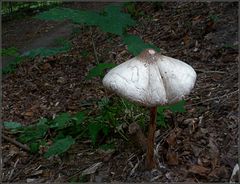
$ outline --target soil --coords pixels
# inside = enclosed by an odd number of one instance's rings
[[[156,148],[157,169],[147,172],[144,167],[144,160],[145,156],[140,149],[121,139],[116,139],[117,148],[111,152],[105,152],[100,149],[93,149],[88,141],[77,142],[63,157],[55,157],[48,160],[37,154],[33,155],[3,139],[2,143],[3,157],[3,170],[2,179],[6,182],[61,182],[78,181],[111,182],[115,181],[130,182],[229,182],[234,167],[238,162],[237,142],[238,138],[238,92],[238,43],[237,36],[238,20],[237,15],[238,3],[202,2],[190,3],[184,2],[137,3],[137,9],[145,14],[145,17],[140,14],[136,17],[138,24],[133,28],[128,28],[128,33],[138,35],[147,42],[152,42],[161,49],[162,54],[182,60],[191,65],[197,72],[197,81],[195,87],[186,100],[186,107],[187,113],[175,114],[166,111],[170,127],[156,131]],[[52,57],[29,59],[20,64],[15,73],[4,75],[2,83],[3,98],[2,107],[2,120],[19,122],[25,125],[34,123],[41,117],[52,117],[61,112],[69,112],[73,114],[87,108],[82,104],[87,101],[95,101],[107,95],[100,79],[96,78],[89,81],[84,80],[89,70],[96,65],[92,43],[94,39],[99,62],[121,63],[132,57],[127,51],[120,38],[116,36],[111,37],[97,28],[89,29],[80,25],[80,32],[71,37],[72,47],[70,52]],[[33,48],[40,46],[51,46],[53,40],[59,36],[69,36],[70,24],[36,20],[29,17],[20,21],[3,24],[3,47],[15,46],[21,50]],[[83,171],[95,164],[96,172],[82,176]],[[68,3],[69,7],[81,8],[83,3]],[[4,135],[14,138],[8,131],[4,130]],[[86,57],[82,55],[83,51],[89,53]]]

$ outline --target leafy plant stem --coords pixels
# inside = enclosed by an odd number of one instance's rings
[[[99,64],[99,60],[98,59],[96,50],[95,43],[93,39],[93,36],[92,27],[90,27],[91,37],[93,48],[95,59],[97,63],[98,64]]]
[[[82,133],[76,136],[75,139],[76,140],[80,138],[82,137],[80,136],[83,136],[87,131],[87,129],[84,129]]]

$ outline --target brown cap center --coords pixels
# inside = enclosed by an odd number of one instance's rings
[[[144,61],[142,62],[152,63],[156,62],[158,60],[159,54],[153,49],[146,49],[143,51],[137,56],[139,60]]]

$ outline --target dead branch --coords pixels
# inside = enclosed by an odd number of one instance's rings
[[[2,137],[9,142],[21,148],[25,151],[29,152],[30,150],[30,148],[28,146],[24,145],[21,143],[17,141],[16,140],[9,137],[3,134],[2,133]]]

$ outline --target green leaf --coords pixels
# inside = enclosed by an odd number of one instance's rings
[[[48,123],[48,119],[46,118],[41,118],[40,120],[39,118],[37,125],[46,124]]]
[[[2,73],[5,74],[14,72],[18,64],[23,61],[24,57],[18,56],[16,56],[16,58],[9,62],[9,64],[3,68]]]
[[[99,26],[101,30],[111,33],[119,35],[122,35],[125,30],[128,26],[132,26],[135,25],[135,21],[132,19],[130,15],[122,12],[121,11],[122,6],[114,6],[110,5],[110,6],[105,7],[103,12],[98,13],[94,11],[72,10],[74,9],[64,8],[55,8],[37,15],[36,18],[47,20],[59,20],[57,21],[69,20],[73,22],[73,23],[90,25],[95,26]]]
[[[115,147],[114,143],[110,143],[108,144],[104,144],[99,146],[100,148],[107,151],[108,150],[113,150]]]
[[[83,112],[79,112],[75,115],[74,115],[72,119],[76,121],[77,125],[78,124],[82,123],[85,118],[85,114]]]
[[[93,144],[95,145],[97,138],[98,135],[102,128],[102,127],[101,123],[97,122],[92,122],[88,124],[88,128],[89,134]]]
[[[55,142],[62,139],[66,137],[66,135],[61,131],[59,131],[57,135],[51,140],[54,142]]]
[[[106,124],[103,124],[101,128],[103,132],[103,133],[106,137],[109,133],[110,131],[109,125],[108,127]]]
[[[3,126],[7,129],[16,129],[21,127],[23,126],[19,123],[15,122],[3,122]]]
[[[108,5],[104,10],[104,11],[103,15],[100,16],[98,21],[97,24],[101,29],[102,31],[114,34],[121,35],[122,35],[125,30],[128,26],[134,26],[136,23],[131,17],[130,15],[125,13],[121,12],[122,6],[118,6]]]
[[[41,13],[34,17],[36,18],[46,20],[60,21],[69,20],[73,22],[73,23],[82,24],[93,25],[97,24],[98,18],[99,17],[98,13],[94,12],[95,11],[90,11],[76,10],[68,8],[53,8],[53,9]]]
[[[131,16],[135,17],[144,16],[144,12],[137,9],[136,7],[136,3],[132,2],[126,2],[128,3],[124,3],[124,7],[129,14],[131,14]]]
[[[23,143],[28,143],[26,142],[34,141],[38,139],[43,138],[46,134],[49,127],[47,126],[49,125],[43,124],[40,124],[31,126],[27,127],[24,127],[22,134],[18,137],[18,140]]]
[[[25,52],[22,56],[33,58],[37,56],[45,57],[50,56],[56,55],[57,54],[66,52],[70,50],[70,45],[66,45],[62,47],[52,48],[39,48],[35,49]]]
[[[110,101],[108,97],[103,97],[102,99],[98,101],[98,106],[102,109],[110,103]]]
[[[116,64],[110,63],[101,63],[99,64],[90,70],[86,78],[87,79],[89,80],[90,79],[94,77],[101,77],[101,79],[104,75],[104,71],[107,69],[108,69],[112,68],[116,66]]]
[[[157,111],[158,114],[157,119],[157,123],[158,125],[164,127],[165,129],[167,125],[165,121],[164,115],[164,111],[168,109],[175,113],[178,112],[186,112],[185,107],[184,109],[185,102],[186,104],[185,100],[182,100],[178,102],[178,103],[170,105],[162,106],[158,106]]]
[[[186,103],[186,101],[184,100],[179,101],[178,103],[171,105],[168,106],[168,110],[169,108],[172,112],[176,113],[174,112],[182,112],[180,113],[185,112],[186,112],[186,108],[185,110],[184,106]]]
[[[165,107],[163,106],[158,106],[157,111],[157,121],[156,121],[158,126],[166,128],[167,126],[165,120],[164,113]]]
[[[50,124],[50,128],[53,128],[62,129],[66,127],[68,122],[71,120],[71,117],[69,113],[62,113],[58,115],[57,116],[55,119],[53,119],[51,126]]]
[[[1,55],[4,56],[18,56],[19,54],[19,52],[17,48],[13,47],[8,47],[10,48],[2,49],[0,51],[1,51]]]
[[[44,155],[45,158],[48,158],[55,155],[58,155],[67,151],[75,142],[75,140],[70,136],[65,137],[67,138],[60,139],[55,142],[52,144]]]
[[[32,153],[37,153],[39,149],[40,143],[33,142],[35,143],[31,143],[29,146],[31,154]]]
[[[128,48],[129,52],[135,56],[139,54],[144,50],[148,48],[151,48],[157,51],[158,53],[160,50],[160,49],[154,45],[152,44],[145,43],[140,37],[133,35],[124,35],[123,38],[124,43],[128,46]]]

